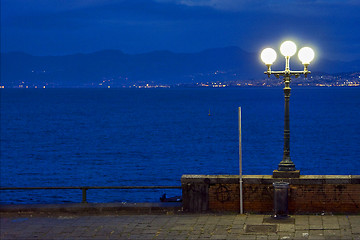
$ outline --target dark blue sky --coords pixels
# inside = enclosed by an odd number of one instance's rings
[[[260,53],[262,48],[270,46],[278,49],[281,42],[286,39],[293,39],[300,47],[306,45],[313,46],[317,56],[329,59],[348,60],[360,59],[360,0],[301,0],[297,1],[281,0],[122,0],[1,0],[1,52],[21,51],[36,55],[62,55],[74,53],[86,53],[106,49],[117,49],[127,53],[141,53],[156,50],[168,50],[176,52],[195,52],[210,48],[230,46],[237,46],[247,51]]]

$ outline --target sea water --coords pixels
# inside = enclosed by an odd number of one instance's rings
[[[283,153],[284,97],[282,88],[228,88],[222,89],[200,88],[173,88],[169,89],[1,89],[1,187],[88,186],[139,186],[164,185],[181,186],[180,179],[183,174],[239,174],[239,150],[238,107],[242,108],[242,145],[243,173],[247,175],[271,174],[281,160]],[[360,88],[293,88],[290,99],[291,159],[302,174],[320,175],[331,174],[360,174]],[[40,203],[81,202],[81,190],[2,190],[1,203]],[[88,190],[88,202],[138,202],[159,201],[159,197],[165,192],[169,196],[182,194],[180,190]]]

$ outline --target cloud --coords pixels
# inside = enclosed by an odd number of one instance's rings
[[[158,2],[173,2],[180,5],[184,5],[192,7],[207,7],[219,10],[234,11],[245,10],[245,9],[249,10],[249,8],[255,8],[261,6],[261,0],[240,0],[242,1],[236,0],[155,0]]]
[[[350,8],[354,7],[356,8],[360,7],[360,1],[356,0],[301,0],[297,1],[281,0],[211,0],[154,0],[158,2],[170,2],[191,7],[205,7],[212,8],[217,10],[233,12],[253,11],[256,12],[266,12],[279,13],[291,15],[312,15],[310,16],[329,15],[336,14],[337,8]]]
[[[197,8],[193,8],[186,5],[180,5],[170,1],[166,2],[159,2],[147,0],[125,0],[121,1],[109,0],[82,0],[66,1],[58,8],[58,4],[64,1],[56,0],[49,1],[47,0],[35,0],[31,3],[37,3],[36,7],[23,0],[6,0],[3,8],[7,14],[2,16],[2,24],[4,29],[32,29],[36,30],[75,29],[79,29],[83,27],[101,27],[112,26],[115,24],[121,25],[142,26],[148,26],[153,23],[164,24],[202,20],[206,19],[211,20],[222,17],[227,18],[219,13],[212,9]]]
[[[310,0],[293,1],[277,0],[136,0],[21,0],[1,0],[1,34],[1,49],[6,51],[13,50],[21,50],[29,52],[44,51],[57,52],[61,55],[60,44],[68,52],[88,52],[106,48],[120,49],[126,52],[140,52],[163,49],[189,52],[201,50],[207,48],[235,45],[256,52],[262,45],[277,42],[286,36],[302,39],[306,42],[322,45],[324,49],[330,49],[341,48],[345,54],[353,55],[359,52],[357,44],[360,40],[360,33],[356,30],[360,20],[358,1]],[[349,52],[350,47],[355,50]]]

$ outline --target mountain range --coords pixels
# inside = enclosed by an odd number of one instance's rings
[[[139,83],[165,84],[170,85],[182,83],[193,83],[203,81],[213,81],[244,80],[264,78],[266,67],[261,61],[258,53],[247,52],[237,47],[227,47],[223,48],[210,49],[195,53],[176,53],[168,51],[157,51],[141,54],[127,54],[117,50],[107,50],[86,54],[77,54],[61,56],[33,56],[25,53],[17,52],[1,53],[1,85],[12,87],[23,84],[31,86],[44,84],[56,87],[95,87],[104,84],[115,86],[129,86]],[[312,72],[333,74],[335,73],[360,71],[360,60],[348,62],[334,61],[323,59],[317,59],[308,67]],[[290,59],[291,69],[302,70],[302,66],[296,56],[296,60]],[[284,69],[284,61],[278,59],[276,64],[271,68],[278,70]]]

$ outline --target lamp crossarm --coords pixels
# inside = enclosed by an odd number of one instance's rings
[[[276,71],[268,70],[263,73],[268,75],[269,78],[271,75],[275,75],[278,79],[280,75],[281,76],[295,76],[295,78],[299,77],[302,73],[306,78],[308,73],[309,74],[312,72],[307,70],[299,71]]]

